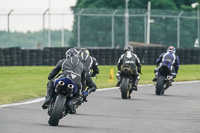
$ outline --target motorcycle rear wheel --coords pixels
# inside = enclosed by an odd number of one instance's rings
[[[123,78],[122,81],[120,88],[121,90],[121,95],[122,99],[126,99],[130,96],[130,92],[128,87],[129,81],[129,79],[127,78]]]
[[[57,126],[62,115],[62,114],[66,100],[66,97],[63,95],[58,95],[56,98],[56,100],[52,111],[48,122],[49,124],[49,125],[53,126]]]
[[[155,90],[156,95],[163,95],[164,93],[164,85],[165,77],[161,75],[160,77],[159,75],[159,77],[156,84],[156,92]]]

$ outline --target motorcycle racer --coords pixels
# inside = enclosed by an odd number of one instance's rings
[[[74,97],[76,97],[72,99],[76,102],[80,102],[82,97],[82,89],[85,89],[86,85],[86,70],[84,66],[80,61],[78,57],[78,52],[76,49],[72,48],[66,52],[66,58],[59,61],[55,67],[50,73],[48,77],[49,82],[47,84],[47,92],[46,99],[43,105],[42,106],[43,109],[46,109],[50,103],[55,94],[54,82],[59,79],[65,77],[66,77],[72,80],[76,85],[78,90],[76,94],[74,94]],[[55,77],[61,70],[63,72],[56,77]],[[73,113],[72,111],[71,113]]]
[[[122,65],[126,65],[130,66],[132,70],[135,73],[132,75],[134,80],[132,82],[132,87],[133,87],[132,89],[136,91],[137,91],[137,85],[140,79],[140,77],[138,73],[141,73],[141,65],[140,60],[137,55],[133,53],[133,47],[130,45],[126,45],[124,48],[125,53],[121,55],[119,59],[117,64],[118,72],[116,76],[118,80],[117,86],[120,86],[121,81],[120,70]]]

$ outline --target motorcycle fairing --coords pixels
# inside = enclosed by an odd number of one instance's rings
[[[63,81],[65,83],[63,87],[61,88],[64,90],[68,89],[67,88],[67,85],[70,84],[74,85],[73,94],[77,92],[77,86],[76,85],[71,79],[67,78],[63,78],[56,80],[54,84],[54,87],[56,87],[56,85],[57,85],[59,81]]]

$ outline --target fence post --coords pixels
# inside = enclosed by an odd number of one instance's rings
[[[147,11],[144,15],[144,43],[146,47],[147,44],[147,17],[148,13]]]
[[[198,32],[197,30],[198,34],[197,37],[198,35],[198,40],[200,43],[200,3],[198,3],[198,10],[197,14],[198,18],[196,19],[198,19],[197,24],[198,22],[197,27],[197,28]]]
[[[13,12],[13,8],[8,14],[8,34],[10,31],[9,25],[10,21],[9,23],[11,13]]]
[[[48,34],[48,47],[51,47],[51,11],[50,13],[51,9],[51,0],[49,0],[49,20],[47,21],[49,21]]]
[[[61,39],[62,37],[61,42],[63,48],[64,46],[64,14],[62,14],[62,30],[61,37],[62,35]]]
[[[78,45],[77,43],[78,46],[76,47],[80,48],[80,17],[81,13],[85,10],[84,9],[80,9],[82,10],[78,13],[78,27],[77,25],[78,33]]]
[[[112,27],[111,25],[112,29],[112,48],[114,48],[114,17],[116,13],[118,10],[115,10],[112,15]]]
[[[150,17],[151,13],[150,15],[151,9],[151,2],[148,2],[148,13],[147,26],[147,44],[150,44]]]
[[[130,0],[125,0],[126,4],[125,2],[126,5],[125,8],[126,6],[125,11],[125,45],[128,45],[129,43],[129,16],[128,5],[128,1]]]
[[[44,13],[43,14],[43,48],[46,42],[45,39],[45,15],[47,11],[49,11],[49,9],[46,9]]]
[[[180,11],[182,12],[178,15],[177,22],[177,48],[180,48],[180,17],[183,13],[183,11]]]

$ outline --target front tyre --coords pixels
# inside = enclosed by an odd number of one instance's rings
[[[159,75],[159,77],[156,84],[156,93],[155,91],[156,95],[163,95],[164,93],[164,85],[165,77],[161,75],[160,77]]]
[[[49,124],[49,125],[53,126],[57,126],[62,115],[62,114],[66,100],[66,97],[63,95],[58,95],[56,98],[56,100],[52,111],[48,122]]]
[[[129,87],[128,89],[129,79],[127,78],[123,78],[122,81],[120,88],[121,90],[121,95],[122,99],[127,99],[128,98],[130,94],[129,93]]]

